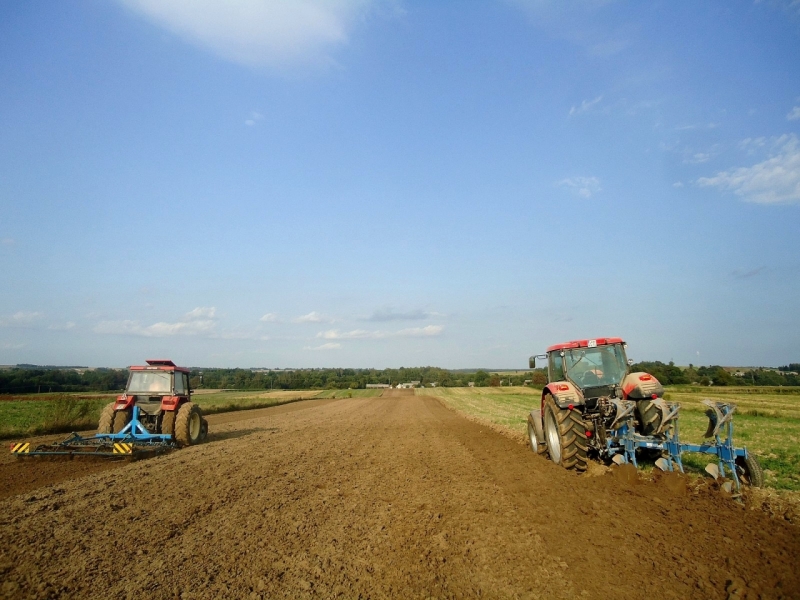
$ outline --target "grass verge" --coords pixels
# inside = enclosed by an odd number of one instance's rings
[[[667,388],[667,400],[681,403],[680,424],[682,442],[701,443],[708,423],[701,400],[706,398],[719,401],[736,403],[737,407],[734,422],[734,444],[738,447],[745,446],[757,456],[765,472],[765,486],[781,490],[800,491],[800,395],[775,388],[769,394],[759,388],[693,388],[684,385]],[[419,394],[433,395],[458,412],[502,427],[525,436],[528,411],[538,405],[542,390],[512,387],[507,388],[442,388],[418,390]],[[683,457],[687,472],[701,474],[706,465],[713,460],[709,455],[686,453]]]

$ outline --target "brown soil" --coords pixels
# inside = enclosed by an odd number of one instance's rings
[[[579,476],[561,469],[510,439],[455,414],[430,397],[408,395],[345,399],[302,410],[297,404],[238,415],[247,419],[212,425],[215,438],[208,443],[0,500],[0,596],[11,598],[304,598],[427,598],[800,598],[800,574],[795,566],[800,550],[798,528],[728,499],[712,483],[696,489],[675,475],[646,484],[627,471]]]

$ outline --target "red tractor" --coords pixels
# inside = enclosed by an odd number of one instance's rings
[[[104,408],[99,421],[98,434],[115,434],[122,439],[127,432],[137,438],[159,439],[165,442],[173,442],[182,447],[197,444],[203,441],[207,434],[208,426],[199,406],[191,401],[191,391],[189,383],[189,369],[176,366],[171,360],[153,359],[146,361],[148,366],[132,366],[125,392]]]
[[[554,462],[568,469],[586,470],[588,458],[594,457],[620,464],[631,463],[636,465],[639,458],[655,459],[656,466],[666,471],[683,470],[681,453],[691,452],[715,455],[718,463],[707,466],[706,471],[716,478],[729,472],[738,490],[741,482],[756,486],[763,485],[763,472],[755,455],[733,445],[733,414],[736,407],[731,403],[703,400],[709,421],[705,437],[710,439],[702,444],[681,443],[679,439],[678,417],[680,405],[663,400],[664,388],[653,375],[643,372],[629,372],[630,361],[625,352],[627,345],[619,338],[599,338],[567,342],[550,346],[545,355],[530,357],[529,368],[535,368],[536,358],[547,359],[548,383],[543,390],[540,408],[532,410],[528,418],[528,433],[532,449],[540,454],[547,453]]]

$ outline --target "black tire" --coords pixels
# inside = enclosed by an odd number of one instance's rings
[[[637,411],[639,415],[640,425],[640,433],[643,435],[652,435],[658,430],[661,425],[662,414],[654,404],[649,400],[641,400],[637,401]]]
[[[113,418],[112,429],[113,433],[117,433],[121,432],[128,423],[130,423],[132,416],[132,409],[129,408],[115,411]]]
[[[200,443],[203,437],[203,420],[202,413],[199,406],[192,402],[185,402],[178,410],[175,420],[174,435],[175,439],[181,447],[193,445]]]
[[[117,402],[115,401],[106,405],[103,410],[100,417],[97,432],[101,434],[108,434],[112,433],[114,414],[114,406]]]
[[[747,458],[741,457],[736,457],[735,462],[737,469],[737,475],[742,483],[754,487],[762,487],[764,483],[764,477],[763,470],[756,456],[749,452]]]
[[[587,446],[586,429],[580,412],[576,410],[560,409],[551,395],[547,395],[544,404],[544,427],[546,444],[551,460],[567,469],[582,471],[587,470]]]
[[[173,435],[174,433],[174,427],[176,415],[176,411],[164,411],[162,415],[161,428],[160,433],[164,434]]]

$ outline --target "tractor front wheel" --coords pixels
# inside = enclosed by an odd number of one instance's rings
[[[97,432],[101,434],[108,434],[112,433],[114,414],[114,406],[116,402],[115,401],[106,405],[103,410],[100,417]]]
[[[199,406],[192,402],[185,402],[179,409],[175,418],[174,433],[176,440],[181,447],[198,444],[202,441],[203,435],[203,421],[202,413]]]
[[[747,457],[736,456],[735,463],[737,471],[737,475],[744,484],[754,487],[762,487],[764,483],[764,477],[763,470],[757,458],[754,454],[748,453]]]
[[[656,406],[650,399],[637,401],[636,406],[640,418],[641,428],[640,433],[643,435],[652,435],[660,428],[662,416],[661,413]]]
[[[586,429],[579,411],[559,408],[552,396],[548,394],[545,398],[544,407],[544,426],[547,449],[552,461],[566,468],[584,472],[587,468],[587,446]]]

